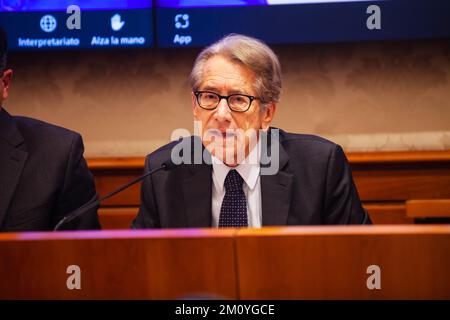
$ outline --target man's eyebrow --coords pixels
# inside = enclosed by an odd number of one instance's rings
[[[203,91],[207,91],[218,92],[217,88],[212,86],[207,86],[202,89]]]
[[[246,95],[250,94],[246,92],[241,89],[235,88],[232,89],[228,91],[228,95],[235,94],[242,94]],[[211,91],[217,93],[220,91],[216,88],[218,87],[210,86],[206,86],[202,89],[200,90],[205,91]]]
[[[240,89],[232,89],[230,90],[229,90],[228,94],[242,94],[246,95],[249,94],[244,91]]]

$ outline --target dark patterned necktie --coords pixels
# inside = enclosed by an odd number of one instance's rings
[[[219,220],[219,227],[248,227],[247,212],[247,204],[245,194],[242,187],[244,181],[236,170],[230,170],[225,179],[224,185],[226,192],[222,203]]]

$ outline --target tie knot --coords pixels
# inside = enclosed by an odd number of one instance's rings
[[[224,185],[226,192],[241,191],[242,191],[242,188],[244,180],[243,179],[237,171],[233,169],[229,171],[224,182]]]

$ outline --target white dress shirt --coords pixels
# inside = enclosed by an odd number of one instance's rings
[[[221,207],[226,191],[224,187],[224,182],[227,175],[230,170],[235,169],[240,174],[244,181],[243,188],[247,201],[248,227],[260,228],[262,224],[261,195],[260,174],[260,168],[258,148],[254,147],[247,159],[259,159],[254,163],[249,163],[249,161],[244,161],[236,167],[229,167],[216,157],[212,157],[213,172],[212,201],[212,227],[218,227],[220,215]]]

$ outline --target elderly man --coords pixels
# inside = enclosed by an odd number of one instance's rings
[[[74,132],[30,118],[12,116],[1,106],[8,96],[13,71],[6,68],[7,45],[5,32],[0,27],[0,231],[31,231],[52,230],[63,217],[97,196],[93,178],[83,157],[83,143],[80,135]],[[62,229],[100,229],[96,208],[64,225]]]
[[[257,39],[239,35],[230,35],[209,46],[200,53],[196,60],[190,76],[193,114],[199,129],[203,154],[202,161],[188,161],[170,170],[159,172],[144,181],[142,186],[140,210],[132,226],[136,228],[223,227],[255,227],[279,225],[364,224],[370,224],[370,219],[362,206],[352,179],[351,170],[341,147],[332,142],[316,136],[290,133],[270,127],[281,94],[281,74],[279,61],[271,49]],[[159,167],[170,159],[174,162],[180,146],[187,140],[196,150],[196,137],[191,137],[162,147],[148,156],[145,167],[146,171]],[[264,152],[270,150],[271,164],[277,171],[266,171],[262,159]]]

